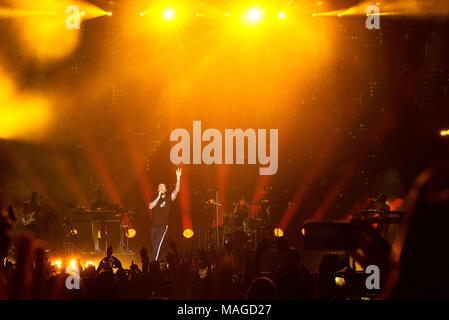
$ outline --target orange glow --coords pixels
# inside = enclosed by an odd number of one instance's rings
[[[440,131],[440,135],[442,136],[446,136],[449,135],[449,128],[448,130],[444,130]]]
[[[284,233],[282,229],[278,228],[275,228],[274,231],[274,236],[277,237],[283,237]]]
[[[33,93],[20,91],[16,86],[14,82],[9,76],[0,69],[0,139],[36,140],[43,137],[53,122],[53,114],[50,109],[50,103],[45,99]]]
[[[181,188],[178,197],[180,197],[180,209],[181,213],[182,225],[183,230],[189,229],[193,229],[191,216],[190,193],[189,174],[187,170],[182,172],[181,182]]]
[[[62,260],[56,260],[52,262],[51,265],[54,266],[55,266],[59,269],[63,268],[62,267]]]
[[[125,234],[127,238],[131,238],[135,237],[136,233],[136,230],[131,228],[127,230]]]
[[[193,230],[189,229],[185,229],[183,232],[183,236],[188,239],[192,238],[194,234]]]

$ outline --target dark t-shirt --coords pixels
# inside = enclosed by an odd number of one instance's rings
[[[152,210],[152,225],[157,226],[169,225],[168,224],[169,213],[173,203],[171,199],[171,195],[167,194],[164,198],[160,198],[156,205]]]

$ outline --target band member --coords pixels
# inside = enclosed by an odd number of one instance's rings
[[[27,230],[32,231],[37,238],[41,235],[41,226],[40,224],[42,212],[42,206],[38,199],[38,193],[33,191],[30,197],[30,200],[24,202],[22,209],[22,217],[21,219],[26,231]]]
[[[165,184],[161,183],[158,187],[158,196],[154,201],[150,202],[149,207],[152,212],[152,224],[150,232],[150,236],[152,244],[152,253],[151,262],[159,259],[161,252],[161,248],[163,244],[166,234],[168,230],[168,224],[169,214],[173,201],[175,201],[180,189],[180,179],[182,171],[179,167],[176,171],[177,180],[175,188],[169,196],[167,196],[167,188]]]
[[[101,247],[104,247],[106,234],[105,233],[105,225],[104,223],[100,223],[96,222],[98,223],[92,223],[92,237],[95,251],[101,251],[100,246],[100,241],[101,239]],[[97,189],[97,198],[92,202],[91,207],[91,211],[105,209],[109,206],[109,202],[103,199],[102,200],[101,189]],[[99,237],[100,235],[100,240],[99,241]]]
[[[246,200],[245,200],[243,196],[242,196],[240,200],[238,201],[234,210],[234,218],[235,216],[234,222],[234,226],[233,230],[236,231],[242,231],[244,228],[244,223],[246,223],[248,218],[249,218],[249,209],[250,207]]]
[[[378,205],[377,208],[379,212],[379,216],[382,220],[378,225],[378,229],[381,234],[385,237],[388,235],[389,223],[385,220],[387,220],[390,214],[390,207],[387,202],[387,195],[383,194],[380,194],[377,200]]]

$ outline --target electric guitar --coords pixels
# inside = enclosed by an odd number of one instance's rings
[[[25,215],[21,217],[22,222],[24,226],[27,226],[32,223],[36,221],[37,221],[36,215],[36,211],[33,211],[33,212],[26,214]]]

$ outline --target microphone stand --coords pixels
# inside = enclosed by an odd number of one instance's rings
[[[219,253],[219,216],[218,199],[218,187],[216,190],[216,241],[217,257]]]

